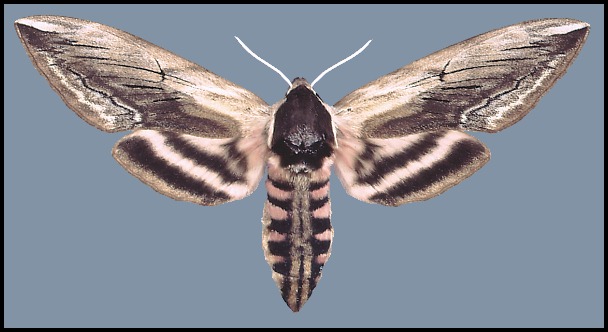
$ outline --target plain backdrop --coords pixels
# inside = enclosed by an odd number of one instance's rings
[[[283,5],[4,5],[4,327],[497,327],[603,327],[604,315],[604,5]],[[392,208],[363,203],[347,195],[334,176],[331,191],[335,235],[332,255],[310,300],[297,315],[291,312],[281,298],[261,251],[261,212],[266,195],[263,185],[247,199],[215,207],[204,207],[163,197],[127,173],[111,158],[111,147],[125,133],[107,134],[92,128],[71,112],[32,66],[12,26],[16,19],[35,14],[65,15],[100,22],[134,34],[174,52],[254,92],[269,103],[277,102],[288,89],[283,79],[251,57],[234,40],[235,35],[289,77],[303,76],[311,79],[373,38],[370,47],[355,59],[328,74],[314,88],[329,105],[359,86],[439,49],[489,30],[531,19],[553,17],[575,18],[591,23],[591,33],[581,53],[566,74],[521,123],[496,134],[475,134],[492,150],[492,160],[472,177],[432,200]]]

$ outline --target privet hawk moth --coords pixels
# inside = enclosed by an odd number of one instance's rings
[[[571,19],[545,19],[529,21],[488,32],[446,48],[394,71],[353,91],[331,107],[313,89],[313,85],[326,71],[310,84],[302,77],[291,81],[273,67],[290,85],[284,98],[271,105],[247,90],[197,65],[131,34],[94,22],[60,16],[32,16],[15,21],[17,32],[32,62],[70,109],[92,126],[107,132],[132,131],[117,142],[112,155],[127,171],[155,190],[172,198],[204,205],[216,205],[244,198],[256,189],[266,169],[269,175],[265,183],[268,195],[263,211],[263,251],[284,300],[294,312],[299,311],[310,296],[321,276],[321,270],[330,255],[333,230],[330,221],[329,180],[332,164],[347,193],[362,201],[392,206],[432,198],[469,177],[489,160],[490,152],[485,145],[464,131],[498,132],[522,119],[565,72],[579,52],[589,32],[589,24]]]

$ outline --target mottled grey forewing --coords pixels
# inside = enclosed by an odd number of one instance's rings
[[[525,22],[486,33],[446,48],[380,78],[348,94],[335,105],[337,115],[351,126],[354,134],[359,137],[376,138],[397,137],[415,133],[440,129],[453,129],[495,132],[503,129],[517,122],[531,110],[540,98],[564,73],[581,48],[589,32],[589,24],[569,19],[545,19]]]
[[[186,133],[203,137],[226,138],[247,134],[248,128],[242,124],[265,115],[267,104],[254,94],[222,78],[199,66],[142,39],[122,31],[98,23],[72,18],[53,16],[32,16],[15,21],[15,26],[19,36],[33,63],[70,108],[86,121],[99,129],[110,132],[141,128],[151,128]]]

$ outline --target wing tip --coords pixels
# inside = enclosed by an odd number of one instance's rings
[[[27,27],[44,32],[63,33],[71,31],[76,27],[83,24],[94,24],[96,23],[84,20],[70,17],[47,15],[36,15],[20,18],[13,23],[18,32],[21,28]]]
[[[547,35],[563,35],[571,33],[580,30],[584,30],[586,31],[590,29],[590,24],[586,22],[573,19],[553,19],[550,23],[554,23],[547,27],[544,31]]]
[[[36,23],[34,22],[40,21],[36,19],[41,16],[33,15],[35,16],[29,16],[17,19],[14,23],[16,25],[26,25],[31,26]]]
[[[14,23],[16,27],[25,26],[34,28],[38,30],[45,31],[56,31],[50,28],[52,27],[56,27],[56,25],[52,23],[50,19],[47,19],[52,16],[30,16],[22,18],[15,21]]]

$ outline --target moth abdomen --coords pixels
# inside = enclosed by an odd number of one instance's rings
[[[310,296],[321,276],[321,271],[330,254],[333,231],[330,220],[329,181],[329,167],[327,163],[319,171],[303,173],[296,173],[283,169],[272,162],[273,158],[269,163],[269,174],[266,184],[268,196],[262,221],[264,226],[263,233],[263,246],[266,259],[273,271],[272,275],[285,301],[294,312],[298,312]]]

